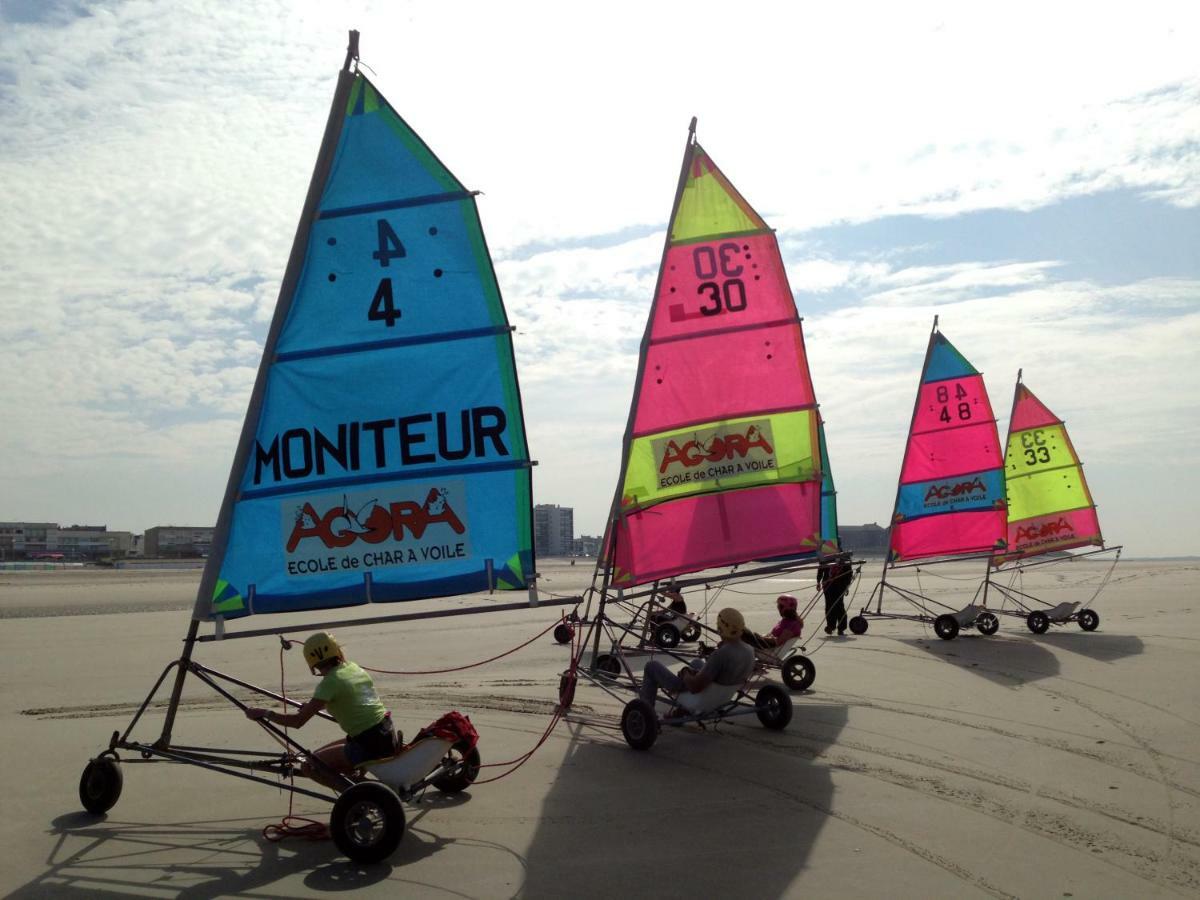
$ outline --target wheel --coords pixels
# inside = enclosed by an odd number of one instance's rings
[[[450,794],[459,793],[473,784],[480,772],[481,758],[476,746],[466,750],[466,745],[461,742],[451,748],[443,762],[452,761],[459,767],[439,777],[432,782],[434,788],[443,793]]]
[[[668,650],[677,647],[681,639],[681,633],[679,628],[672,623],[665,622],[660,624],[655,628],[654,635],[654,642],[657,647]]]
[[[868,630],[868,620],[862,616],[854,616],[849,621],[849,627],[852,633],[856,635],[860,635],[865,634]]]
[[[1099,614],[1089,608],[1079,611],[1077,619],[1078,623],[1083,630],[1089,632],[1093,631],[1099,626]]]
[[[944,640],[951,640],[955,638],[959,631],[959,625],[957,619],[952,615],[948,614],[938,615],[934,622],[934,630],[938,637]]]
[[[1050,623],[1048,616],[1043,612],[1039,610],[1035,610],[1028,615],[1027,620],[1027,626],[1032,633],[1039,634],[1043,634],[1048,630]]]
[[[628,744],[635,750],[647,750],[654,744],[658,733],[658,722],[654,711],[651,706],[641,699],[633,699],[625,706],[621,719],[621,730]]]
[[[697,623],[691,622],[682,630],[681,637],[684,642],[694,642],[699,639],[701,632],[700,626]]]
[[[794,654],[786,659],[782,666],[782,678],[786,686],[794,691],[803,691],[810,687],[815,679],[815,665],[808,657],[798,654]]]
[[[985,612],[978,616],[975,623],[976,627],[982,634],[990,636],[995,634],[999,628],[999,618],[994,614],[989,612]]]
[[[334,804],[330,821],[331,836],[339,850],[351,860],[362,863],[372,863],[384,860],[395,850],[403,836],[405,817],[400,799],[391,788],[379,782],[369,781],[353,785],[339,796]]]
[[[578,678],[573,672],[569,674],[565,673],[560,677],[559,690],[559,705],[565,709],[569,709],[573,702]]]
[[[560,644],[565,644],[569,643],[574,635],[574,630],[571,625],[564,622],[556,626],[553,632],[553,636],[556,642]]]
[[[90,813],[98,815],[105,813],[114,806],[120,797],[123,785],[123,774],[117,761],[109,757],[99,757],[89,761],[82,774],[79,786],[79,797],[84,808]]]
[[[762,725],[771,730],[783,730],[789,723],[792,717],[793,709],[791,698],[780,686],[773,684],[768,684],[759,689],[755,697],[758,718]]]
[[[611,677],[615,677],[620,674],[621,670],[620,662],[615,655],[609,654],[601,654],[596,658],[595,669],[599,674]]]

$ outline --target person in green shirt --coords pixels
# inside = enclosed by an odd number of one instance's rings
[[[312,754],[324,765],[312,765],[308,759],[303,762],[302,774],[336,791],[341,791],[347,785],[331,773],[352,774],[365,761],[393,756],[401,743],[394,730],[390,713],[379,700],[370,675],[355,663],[346,660],[343,649],[331,633],[319,632],[305,640],[303,653],[311,672],[322,677],[312,698],[291,714],[260,708],[247,708],[245,714],[250,720],[263,720],[291,728],[302,728],[318,711],[327,710],[346,734],[345,738],[322,746]]]

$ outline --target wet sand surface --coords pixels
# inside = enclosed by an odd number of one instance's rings
[[[751,897],[1193,897],[1200,893],[1200,632],[1196,561],[1120,562],[1095,606],[1102,623],[1092,634],[1071,625],[1035,637],[1020,618],[1004,616],[994,637],[972,630],[946,642],[918,622],[873,620],[866,635],[826,640],[813,616],[805,631],[817,681],[794,698],[795,716],[784,732],[767,731],[751,716],[715,729],[666,728],[649,752],[631,751],[615,727],[622,704],[595,688],[579,686],[574,709],[599,725],[563,722],[527,764],[508,776],[452,798],[430,793],[406,807],[409,830],[387,863],[364,867],[344,860],[331,842],[267,841],[261,829],[288,814],[288,792],[191,767],[140,763],[123,751],[124,791],[106,817],[82,813],[76,791],[83,767],[131,717],[182,645],[200,572],[112,571],[0,572],[0,720],[4,725],[0,892],[9,897],[119,897],[322,896],[352,890],[367,896],[477,897],[724,896]],[[397,724],[410,734],[451,708],[471,715],[485,763],[515,759],[530,749],[548,726],[570,650],[547,637],[485,666],[441,674],[376,676]],[[462,666],[512,649],[556,621],[559,607],[336,629],[353,659],[375,668],[411,672]],[[173,736],[174,744],[274,750],[261,729],[196,679],[189,678]],[[688,593],[692,609],[738,606],[758,631],[774,623],[773,597],[783,591],[812,596],[811,571]],[[273,691],[281,687],[280,640],[257,636],[198,645],[197,660]],[[1019,585],[1052,601],[1089,599],[1106,575],[1107,563],[1077,563],[1029,571]],[[957,609],[971,599],[981,574],[975,564],[958,563],[897,576]],[[292,616],[301,638],[311,622],[523,599],[521,594]],[[579,593],[590,583],[591,566],[542,561],[542,595]],[[284,654],[282,683],[290,696],[308,697],[314,685],[296,649]],[[150,743],[162,729],[163,707],[155,703],[131,736]],[[338,736],[332,724],[314,720],[298,736],[313,746]],[[329,804],[298,796],[293,812],[325,821]],[[880,572],[870,563],[851,606],[862,607]],[[276,615],[231,623],[229,632],[286,624]],[[884,610],[912,611],[889,597]]]

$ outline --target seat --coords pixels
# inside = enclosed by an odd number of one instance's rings
[[[362,768],[380,781],[401,791],[407,790],[411,785],[419,781],[432,771],[449,751],[452,745],[450,741],[435,737],[425,737],[417,740],[403,749],[396,756],[364,762]]]
[[[701,715],[712,711],[731,701],[736,695],[741,685],[724,685],[713,683],[697,693],[683,692],[676,697],[674,705],[679,707],[693,715]],[[671,704],[666,704],[667,709],[671,709]]]
[[[793,651],[800,641],[800,636],[794,636],[778,646],[767,648],[755,648],[756,659],[763,662],[775,664],[781,664]]]
[[[952,614],[959,624],[960,628],[965,628],[973,625],[977,618],[985,609],[973,603],[971,603],[958,612]]]
[[[1067,621],[1073,615],[1080,604],[1076,602],[1065,601],[1044,612],[1050,621],[1058,623]]]

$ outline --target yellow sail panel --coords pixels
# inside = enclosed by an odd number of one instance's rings
[[[623,485],[622,510],[644,507],[669,499],[784,482],[812,481],[819,478],[817,421],[814,410],[800,410],[713,422],[634,438]]]
[[[698,145],[690,164],[687,178],[671,228],[671,242],[675,243],[727,234],[739,234],[767,229],[766,225]]]

